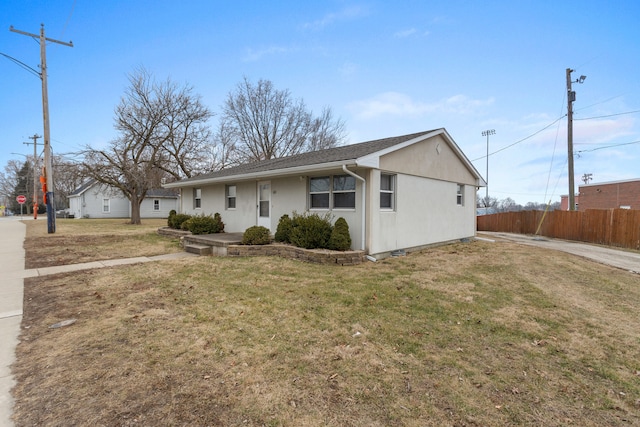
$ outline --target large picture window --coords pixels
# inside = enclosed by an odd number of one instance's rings
[[[395,210],[395,195],[396,179],[396,175],[385,174],[381,174],[380,181],[380,208],[387,210]]]
[[[334,176],[327,176],[310,178],[309,187],[310,208],[315,209],[355,209],[355,193],[356,183],[354,177],[347,175],[336,175]]]

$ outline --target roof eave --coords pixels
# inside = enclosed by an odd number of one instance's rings
[[[352,166],[361,166],[355,159],[347,160],[295,167],[250,173],[208,178],[189,180],[191,181],[180,181],[164,184],[162,188],[180,188],[234,181],[233,182],[259,180],[266,178],[280,177],[326,171],[342,167],[343,165]]]

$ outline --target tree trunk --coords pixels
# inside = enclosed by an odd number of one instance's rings
[[[142,199],[136,195],[132,195],[130,200],[131,208],[131,214],[130,223],[136,225],[141,225],[141,212],[140,208]]]

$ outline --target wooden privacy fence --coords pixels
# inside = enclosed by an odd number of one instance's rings
[[[541,211],[530,211],[510,212],[479,216],[477,218],[477,230],[526,234],[535,234],[539,227],[538,234],[547,237],[586,242],[640,250],[640,210],[615,209],[599,210],[594,209],[583,211],[564,211],[556,210],[545,213]]]

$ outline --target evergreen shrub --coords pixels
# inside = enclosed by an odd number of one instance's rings
[[[344,251],[350,249],[351,245],[351,240],[349,232],[349,228],[346,221],[343,217],[339,217],[336,221],[330,236],[328,243],[328,248],[333,250]]]
[[[182,225],[183,223],[191,218],[191,215],[185,214],[176,214],[174,215],[169,217],[168,222],[169,220],[169,227],[173,228],[174,229],[182,229]]]
[[[177,214],[176,210],[171,210],[168,217],[167,222],[168,227],[173,228],[172,225],[173,217]]]
[[[223,232],[224,228],[224,224],[222,223],[220,215],[217,212],[214,216],[208,215],[197,215],[193,216],[181,224],[181,228],[190,231],[193,235],[207,234],[211,234]]]
[[[270,235],[270,231],[266,227],[260,226],[252,226],[245,230],[242,241],[242,245],[265,245],[271,243]]]
[[[291,243],[290,236],[291,238],[291,233],[293,226],[293,222],[289,215],[285,214],[279,219],[279,221],[276,232],[274,237],[276,242]]]
[[[330,213],[322,216],[315,213],[311,214],[299,215],[294,213],[294,217],[292,221],[293,225],[290,237],[291,244],[306,249],[327,248],[328,242],[330,238],[332,229],[330,217]]]

